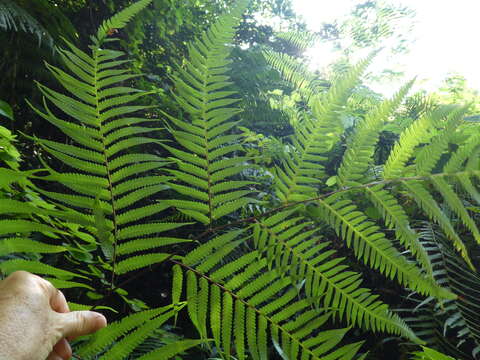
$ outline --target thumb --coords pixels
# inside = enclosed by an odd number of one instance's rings
[[[106,318],[101,314],[96,312],[88,311],[75,311],[73,312],[59,314],[62,320],[62,324],[63,336],[69,338],[77,338],[75,337],[91,334],[106,326],[107,322]]]

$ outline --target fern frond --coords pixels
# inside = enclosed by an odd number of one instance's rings
[[[351,344],[333,350],[349,329],[337,330],[336,341],[331,341],[332,332],[311,333],[328,320],[331,315],[312,308],[312,302],[307,299],[298,299],[298,292],[287,277],[279,278],[277,272],[269,269],[268,262],[260,254],[253,251],[225,264],[221,261],[243,242],[241,231],[234,231],[218,237],[197,248],[187,255],[179,265],[186,270],[186,293],[190,318],[201,334],[205,335],[208,324],[218,347],[226,358],[231,357],[234,343],[238,360],[246,360],[248,352],[253,359],[266,359],[268,339],[272,338],[290,359],[351,359],[358,351],[362,343]]]
[[[285,41],[290,45],[292,45],[302,52],[312,47],[319,38],[317,34],[306,32],[290,31],[286,31],[288,32],[283,32],[276,34],[277,37]]]
[[[455,133],[469,107],[463,106],[465,107],[459,107],[449,112],[445,120],[445,128],[436,135],[427,146],[421,148],[416,157],[415,166],[416,164],[416,173],[419,175],[426,175],[431,174],[443,154],[447,151],[449,143]]]
[[[97,332],[89,338],[86,344],[79,347],[76,352],[79,356],[88,358],[108,349],[106,356],[111,359],[125,359],[141,340],[149,336],[152,330],[149,325],[153,321],[159,327],[172,316],[184,306],[180,304],[148,310],[136,313],[111,324]],[[135,336],[124,337],[121,341],[125,346],[123,350],[119,345],[108,348],[119,339],[136,329]],[[148,333],[144,333],[146,329]]]
[[[374,331],[382,331],[406,337],[418,341],[417,337],[399,317],[388,310],[388,306],[377,299],[378,295],[373,295],[368,289],[360,287],[362,280],[362,275],[352,271],[343,262],[342,258],[333,257],[335,250],[328,250],[329,243],[321,240],[316,229],[301,218],[291,218],[292,211],[279,213],[269,218],[261,220],[255,227],[254,238],[258,248],[275,267],[282,276],[289,276],[295,284],[305,282],[305,293],[315,302],[325,308],[332,308],[337,310],[336,314],[341,321],[344,317],[350,325]]]
[[[150,4],[153,0],[140,0],[135,3],[127,8],[121,11],[108,20],[104,21],[97,31],[97,36],[96,38],[100,44],[112,29],[119,29],[125,27],[130,20],[138,13]]]
[[[400,178],[404,173],[407,162],[412,156],[416,147],[420,144],[426,142],[434,135],[429,131],[435,122],[439,121],[446,113],[446,108],[442,108],[439,110],[429,112],[419,119],[415,121],[406,129],[402,133],[399,139],[392,150],[384,166],[383,175],[385,179],[389,179]]]
[[[473,158],[478,157],[478,149],[480,146],[480,134],[476,134],[469,137],[469,139],[457,149],[457,151],[453,154],[445,165],[443,169],[444,173],[454,173],[462,171],[469,159]]]
[[[403,184],[410,194],[415,200],[421,209],[433,220],[440,226],[445,233],[453,242],[455,248],[470,265],[473,269],[473,265],[471,261],[466,247],[453,226],[450,220],[441,209],[434,198],[421,182],[417,181],[405,181]]]
[[[134,147],[160,141],[150,136],[160,128],[147,126],[152,120],[131,115],[149,108],[131,103],[150,93],[123,86],[125,82],[137,76],[126,69],[118,68],[126,62],[122,51],[110,50],[102,45],[110,30],[124,27],[131,17],[147,6],[152,0],[140,0],[103,23],[95,38],[88,54],[67,41],[66,48],[58,50],[64,63],[62,69],[51,65],[46,66],[65,90],[61,93],[38,83],[38,87],[44,98],[43,110],[34,109],[39,116],[61,130],[73,142],[69,145],[47,140],[35,139],[45,151],[70,168],[70,172],[60,172],[45,164],[50,175],[36,178],[43,181],[54,181],[64,186],[55,192],[38,189],[40,193],[46,196],[61,208],[67,208],[72,214],[84,212],[94,221],[89,231],[95,235],[106,259],[115,274],[122,274],[161,261],[168,255],[152,253],[145,257],[128,257],[131,253],[145,249],[155,249],[159,246],[158,237],[163,233],[183,225],[152,224],[140,226],[134,224],[165,210],[167,205],[144,203],[154,195],[168,188],[165,176],[148,176],[169,163],[158,156],[132,151]],[[117,258],[117,248],[123,241],[129,241],[129,245],[122,252],[123,259]],[[130,207],[140,202],[144,202],[136,210]],[[144,244],[151,238],[152,246]]]
[[[147,321],[143,324],[114,344],[102,357],[103,359],[108,360],[126,359],[131,353],[157,329],[161,326],[168,320],[179,310],[174,308],[154,318]]]
[[[347,149],[343,157],[342,162],[338,171],[338,180],[340,185],[345,186],[353,186],[359,183],[365,183],[365,176],[374,156],[376,146],[385,123],[394,110],[399,106],[413,85],[413,80],[401,88],[395,96],[390,100],[386,100],[366,115],[366,117],[355,126],[355,132],[352,139],[349,141]]]
[[[302,201],[315,196],[317,192],[316,186],[325,172],[322,164],[326,159],[326,154],[338,140],[343,128],[337,112],[345,103],[351,90],[356,84],[361,74],[372,60],[373,54],[353,68],[344,78],[340,80],[325,94],[321,94],[312,101],[313,118],[307,119],[297,127],[294,139],[295,151],[290,159],[285,160],[282,168],[277,168],[277,185],[276,194],[282,202],[287,203],[294,201]]]
[[[11,31],[28,33],[36,37],[39,47],[44,40],[49,48],[54,48],[55,38],[59,35],[55,32],[51,32],[36,19],[29,11],[35,9],[29,9],[29,7],[34,7],[28,2],[24,3],[20,3],[10,0],[0,0],[0,30],[5,31]],[[48,19],[43,18],[44,22],[48,24],[48,21],[56,17],[61,17],[65,25],[62,29],[58,29],[58,31],[69,32],[69,36],[73,29],[72,29],[67,19],[53,5],[46,1],[37,1],[35,7],[37,11],[40,9],[43,16],[52,16]]]
[[[477,295],[480,290],[480,278],[477,272],[469,268],[468,264],[456,254],[448,243],[441,243],[438,247],[440,251],[442,263],[442,268],[445,272],[445,279],[450,289],[460,296],[455,302],[455,311],[463,320],[460,331],[467,334],[474,339],[477,345],[480,344],[479,312],[479,306],[477,300]],[[446,242],[445,239],[441,239],[440,242]]]
[[[205,343],[205,340],[181,340],[161,347],[146,354],[138,358],[138,360],[167,360],[179,355],[180,355],[185,351],[189,349]]]
[[[318,201],[317,207],[310,207],[310,213],[317,218],[322,220],[334,228],[337,234],[345,240],[347,246],[352,248],[356,257],[372,268],[379,271],[391,280],[396,278],[399,283],[420,293],[442,298],[454,298],[455,296],[445,289],[441,288],[431,279],[426,279],[414,263],[409,263],[397,250],[374,223],[369,220],[350,200],[341,198],[341,195],[337,194]]]
[[[470,231],[476,241],[476,242],[480,244],[480,232],[477,226],[475,221],[471,217],[468,212],[459,196],[457,195],[452,187],[445,179],[437,177],[432,177],[432,182],[437,190],[441,193],[446,202],[449,206],[458,216],[467,229]]]
[[[419,351],[412,354],[411,360],[455,360],[454,358],[441,353],[433,349],[425,347],[422,347],[423,351],[421,352]]]
[[[437,191],[441,193],[448,206],[453,210],[478,241],[480,233],[475,223],[468,213],[459,197],[443,177],[431,176],[443,156],[449,152],[449,146],[455,135],[468,108],[466,107],[443,106],[428,113],[414,123],[401,134],[400,139],[393,149],[384,167],[384,179],[392,179],[398,177],[415,175],[429,177]],[[434,222],[438,223],[447,236],[453,241],[455,247],[462,255],[465,260],[472,266],[467,250],[454,227],[437,202],[426,185],[418,181],[402,181],[402,185],[415,200],[419,206]],[[463,164],[469,156],[465,153],[465,149],[473,150],[475,147],[474,143],[470,143],[465,147],[461,147],[451,158],[445,167],[448,172],[463,170]],[[477,192],[466,176],[459,175],[468,191],[475,197]],[[406,166],[415,151],[418,151],[414,166]],[[443,124],[443,130],[433,131],[435,124]],[[428,141],[430,142],[418,150],[417,147]],[[472,137],[472,141],[476,141],[477,137]],[[453,159],[460,162],[453,164]]]
[[[381,185],[377,185],[372,187],[365,187],[364,192],[369,199],[380,212],[385,223],[389,229],[395,230],[395,233],[401,244],[411,251],[412,255],[415,256],[421,266],[427,273],[430,277],[432,274],[432,267],[427,252],[419,241],[417,233],[412,228],[410,225],[408,216],[404,209],[393,195]]]
[[[231,106],[239,101],[234,92],[225,90],[231,84],[227,75],[230,49],[226,44],[231,42],[235,34],[235,29],[246,6],[246,1],[241,1],[227,14],[221,16],[209,30],[188,46],[189,56],[184,67],[180,67],[173,79],[176,86],[175,99],[186,113],[190,115],[190,120],[180,119],[170,115],[164,114],[170,125],[170,131],[175,139],[186,151],[176,149],[169,146],[164,146],[174,157],[177,169],[171,169],[170,173],[176,178],[170,185],[178,194],[195,197],[195,202],[178,199],[169,200],[169,204],[198,221],[208,224],[237,210],[252,201],[245,195],[239,202],[240,195],[231,193],[230,189],[222,188],[230,179],[249,167],[244,158],[235,156],[227,160],[224,156],[244,151],[240,143],[241,136],[231,133],[235,123],[231,120],[240,110]],[[217,189],[223,193],[218,193],[213,189]],[[251,191],[245,191],[243,195]]]
[[[315,94],[326,91],[326,86],[318,81],[314,75],[308,69],[306,65],[289,55],[271,50],[264,50],[263,55],[268,64],[279,72],[282,77],[288,82],[292,84],[308,102],[312,99]]]

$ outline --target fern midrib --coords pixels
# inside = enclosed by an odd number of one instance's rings
[[[289,204],[290,202],[290,197],[294,194],[298,184],[298,178],[300,171],[301,168],[304,162],[304,158],[309,152],[310,148],[314,142],[312,139],[315,137],[316,132],[311,132],[307,144],[303,149],[304,144],[303,144],[298,143],[302,146],[303,150],[301,153],[301,155],[298,162],[295,162],[295,169],[291,169],[294,173],[292,180],[293,183],[292,186],[289,186],[288,191],[285,197],[285,203]]]
[[[381,197],[377,196],[376,192],[375,192],[369,187],[364,187],[364,190],[377,201],[383,205],[383,209],[387,212],[390,217],[395,220],[395,227],[397,231],[401,229],[406,235],[408,232],[407,224],[406,224],[397,218],[396,214],[390,211],[390,207],[383,201]],[[422,264],[427,267],[426,270],[429,276],[433,276],[433,270],[429,259],[427,254],[422,250],[424,250],[420,243],[418,248],[416,250],[421,257],[423,263]],[[412,248],[414,244],[410,244]]]
[[[357,228],[357,226],[352,226],[349,221],[345,219],[343,215],[339,214],[337,210],[333,209],[330,205],[321,199],[317,200],[322,203],[322,205],[329,209],[333,213],[337,216],[337,218],[341,219],[343,224],[347,224],[348,227],[360,238],[373,249],[373,250],[382,255],[382,259],[385,259],[394,266],[395,269],[403,274],[402,278],[406,280],[410,279],[411,275],[403,269],[403,267],[388,256],[380,249],[372,244]],[[350,246],[353,248],[353,245]]]
[[[201,114],[202,120],[205,151],[206,167],[207,176],[208,192],[209,222],[210,229],[213,223],[213,205],[212,182],[210,165],[210,156],[209,158],[210,151],[208,146],[209,142],[208,135],[207,112],[207,107],[208,101],[207,96],[208,94],[207,89],[208,83],[208,79],[210,75],[210,67],[207,66],[209,64],[210,50],[209,53],[205,56],[206,62],[206,71],[202,72],[203,78],[201,79],[203,88],[201,89],[202,97],[202,110]]]
[[[352,303],[356,304],[357,307],[364,309],[364,313],[368,313],[370,317],[382,320],[385,323],[390,323],[393,328],[398,328],[398,324],[395,323],[391,318],[379,316],[378,313],[369,311],[362,303],[357,301],[357,299],[353,297],[348,293],[344,291],[344,289],[340,288],[313,265],[306,259],[295,251],[295,249],[291,247],[274,232],[268,227],[263,223],[258,223],[291,253],[298,258],[329,284],[330,287],[335,289],[335,291],[341,293],[343,297],[347,298]],[[400,329],[402,334],[405,329]],[[320,296],[324,294],[320,294]]]
[[[105,165],[107,178],[108,182],[108,190],[110,194],[112,209],[113,237],[113,243],[112,266],[112,273],[110,283],[110,289],[114,289],[115,277],[115,271],[117,256],[117,243],[118,227],[116,217],[115,196],[113,190],[112,174],[111,174],[109,161],[108,158],[106,141],[104,132],[101,125],[100,120],[98,125],[100,129],[101,141],[103,146],[102,153]],[[94,82],[95,104],[96,116],[99,121],[100,118],[100,104],[98,90],[98,73],[99,69],[98,67],[99,63],[98,58],[98,47],[93,49],[94,61]]]
[[[170,260],[174,263],[196,274],[196,275],[205,279],[210,283],[216,286],[226,293],[230,294],[234,299],[239,301],[247,307],[254,311],[260,316],[264,318],[271,324],[281,331],[283,335],[286,334],[289,338],[298,343],[301,348],[306,352],[310,354],[314,359],[320,360],[312,351],[304,346],[302,341],[293,336],[290,332],[286,330],[280,325],[275,322],[269,317],[254,306],[251,305],[246,301],[239,297],[233,292],[225,287],[221,284],[215,281],[206,275],[187,265],[182,263],[175,260]]]

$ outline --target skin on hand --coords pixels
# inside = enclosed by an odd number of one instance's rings
[[[49,282],[37,276],[23,271],[19,271],[12,274],[0,283],[0,360],[69,360],[73,354],[67,339],[73,339],[79,336],[90,334],[106,326],[106,318],[97,312],[85,311],[70,312],[67,302],[62,292],[58,290]]]

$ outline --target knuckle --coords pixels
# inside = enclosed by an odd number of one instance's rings
[[[78,331],[81,332],[85,331],[88,326],[88,324],[86,316],[81,312],[76,312],[75,314],[75,318],[76,326]]]
[[[20,270],[12,273],[7,278],[15,281],[19,281],[27,279],[30,279],[33,275],[25,271]]]

